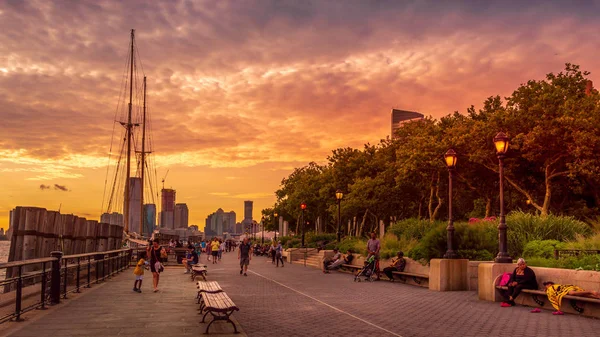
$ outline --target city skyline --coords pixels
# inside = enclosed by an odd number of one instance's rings
[[[255,1],[241,2],[160,2],[128,1],[68,2],[24,1],[0,3],[0,122],[0,183],[4,192],[0,197],[0,228],[7,228],[9,211],[17,206],[37,206],[92,219],[100,220],[110,137],[130,30],[136,29],[136,43],[148,81],[149,110],[154,115],[153,134],[158,178],[170,169],[165,187],[177,190],[177,198],[189,206],[189,223],[202,225],[206,215],[221,207],[244,215],[243,200],[253,199],[255,214],[275,203],[274,193],[283,177],[311,161],[323,163],[332,150],[339,147],[361,148],[364,143],[375,143],[390,134],[390,110],[394,107],[438,117],[458,111],[464,113],[472,104],[478,109],[489,95],[507,96],[521,83],[563,70],[566,62],[574,63],[591,72],[590,79],[600,84],[600,63],[595,56],[595,36],[600,26],[594,14],[600,12],[599,1],[583,1],[578,3],[495,1],[482,3],[396,2]],[[160,205],[160,197],[143,203]]]

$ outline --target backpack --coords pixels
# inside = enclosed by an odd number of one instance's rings
[[[507,286],[509,283],[512,276],[512,273],[505,272],[502,276],[499,283],[499,286]]]

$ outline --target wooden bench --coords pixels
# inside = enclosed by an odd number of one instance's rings
[[[219,284],[215,281],[208,282],[204,281],[198,281],[197,284],[198,292],[197,297],[199,305],[200,303],[202,298],[201,294],[206,292],[207,293],[218,293],[223,291]],[[201,306],[200,311],[202,308]]]
[[[235,324],[230,318],[230,315],[235,311],[239,311],[239,309],[233,302],[225,292],[212,293],[204,292],[202,294],[202,301],[204,305],[203,310],[205,313],[201,322],[205,324],[205,319],[208,314],[211,314],[213,318],[206,328],[205,334],[209,334],[209,329],[213,322],[223,320],[232,324],[234,328],[235,334],[239,333]]]
[[[423,279],[428,280],[430,275],[413,273],[408,272],[392,271],[393,276],[394,275],[399,275],[401,276],[401,280],[406,281],[403,277],[403,276],[407,276],[412,277],[412,278],[415,283],[420,285]]]
[[[566,295],[562,298],[568,300],[573,309],[579,313],[584,313],[584,307],[578,305],[578,302],[585,302],[589,303],[600,304],[600,299],[596,299],[592,298],[577,296]],[[543,307],[547,299],[547,295],[545,291],[539,290],[523,289],[522,292],[531,295],[532,299],[540,306]],[[502,286],[496,285],[496,289],[501,290],[506,290],[509,288],[506,286]]]
[[[343,264],[339,267],[349,269],[354,273],[354,272],[359,270],[363,268],[362,266],[347,264]]]
[[[207,267],[206,265],[194,265],[190,268],[192,269],[191,276],[191,280],[194,281],[197,276],[201,276],[202,277],[204,281],[206,281]]]

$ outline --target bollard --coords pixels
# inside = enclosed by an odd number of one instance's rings
[[[58,259],[52,262],[51,278],[51,282],[50,297],[52,306],[60,303],[60,285],[61,261],[63,253],[59,251],[53,251],[50,256]]]

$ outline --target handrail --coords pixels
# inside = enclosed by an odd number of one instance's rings
[[[65,259],[69,259],[85,257],[98,255],[103,254],[110,254],[122,252],[126,252],[130,250],[131,250],[131,248],[127,248],[125,249],[114,250],[108,251],[103,251],[88,253],[70,255],[66,255],[61,258]]]
[[[47,262],[51,262],[57,260],[57,259],[53,257],[49,257],[47,258],[42,258],[32,259],[20,261],[15,261],[3,263],[0,263],[0,269],[14,267],[18,267],[33,264],[35,264]]]

